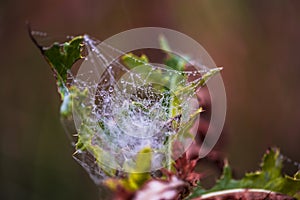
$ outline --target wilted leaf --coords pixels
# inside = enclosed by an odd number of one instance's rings
[[[139,190],[135,193],[134,200],[138,200],[151,199],[156,200],[163,199],[167,199],[171,200],[176,199],[181,199],[182,194],[187,186],[185,182],[181,180],[174,176],[171,176],[169,181],[157,180],[152,180],[147,183]]]

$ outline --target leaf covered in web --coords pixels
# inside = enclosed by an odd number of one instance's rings
[[[297,173],[292,177],[285,175],[283,177],[282,172],[283,160],[280,153],[278,149],[274,148],[275,149],[269,149],[263,158],[261,165],[261,170],[254,172],[250,173],[246,173],[243,179],[237,180],[232,177],[232,171],[229,165],[227,163],[223,170],[223,174],[214,187],[206,191],[201,185],[195,189],[190,198],[196,197],[214,192],[232,189],[244,188],[247,189],[262,189],[274,192],[285,194],[291,196],[296,196],[300,191],[300,184],[299,173]]]
[[[152,151],[151,148],[147,147],[146,147],[140,151],[136,156],[135,165],[136,167],[128,170],[129,172],[127,181],[125,183],[125,188],[129,188],[135,190],[142,186],[143,184],[151,178],[150,173],[149,173],[151,169]],[[145,173],[140,173],[141,171],[145,171]]]
[[[149,172],[151,168],[152,152],[151,148],[147,147],[146,147],[136,154],[136,159],[135,166],[133,169],[130,164],[130,169],[127,169],[128,173],[129,172],[126,178],[118,179],[113,178],[111,179],[106,180],[105,183],[107,186],[113,190],[116,190],[120,188],[123,188],[129,192],[132,192],[138,189],[147,181],[151,179],[150,172]],[[141,171],[146,171],[142,174]]]
[[[169,165],[189,147],[196,133],[191,133],[191,128],[202,109],[198,104],[196,90],[205,84],[207,80],[219,70],[197,67],[192,71],[185,70],[186,60],[168,53],[164,66],[152,64],[145,55],[137,56],[131,53],[125,53],[104,43],[85,35],[76,37],[69,41],[61,44],[56,43],[48,48],[42,48],[42,52],[56,75],[58,89],[63,101],[61,107],[61,115],[76,127],[71,135],[76,137],[74,157],[94,178],[93,174],[114,178],[127,177],[120,182],[131,190],[136,190],[146,181],[150,178],[150,172]],[[82,49],[84,45],[85,57],[75,75],[70,70],[76,61],[82,58]],[[118,59],[114,59],[112,52],[118,54]],[[175,146],[181,147],[179,152],[175,152]],[[92,160],[94,166],[89,167]]]

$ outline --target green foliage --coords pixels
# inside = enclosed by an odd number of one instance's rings
[[[42,52],[46,59],[49,63],[55,74],[57,80],[58,92],[60,93],[62,101],[61,108],[61,113],[62,117],[72,120],[72,114],[75,112],[78,117],[82,119],[81,126],[77,127],[78,135],[77,133],[78,139],[76,145],[76,152],[83,151],[87,151],[91,153],[99,164],[99,166],[103,166],[103,163],[114,162],[98,145],[92,145],[92,141],[94,137],[95,132],[101,132],[104,134],[109,134],[104,131],[106,125],[100,120],[97,124],[88,119],[92,108],[85,106],[81,106],[87,97],[87,90],[80,91],[77,87],[68,85],[67,80],[68,71],[70,70],[76,61],[82,58],[82,49],[84,45],[83,36],[77,36],[71,40],[62,44],[56,43],[47,48],[42,48]],[[162,102],[170,108],[167,112],[170,118],[180,116],[181,112],[180,102],[186,98],[179,99],[182,93],[193,93],[199,87],[203,86],[210,77],[220,70],[216,69],[207,72],[198,82],[192,83],[190,87],[185,87],[184,83],[188,82],[188,77],[183,73],[169,73],[160,69],[154,70],[150,64],[147,56],[143,55],[139,57],[131,53],[123,55],[121,59],[123,63],[128,69],[133,70],[142,75],[146,76],[149,82],[160,83],[154,86],[163,94],[170,97],[168,102]],[[165,60],[165,63],[169,68],[180,72],[185,70],[187,63],[186,59],[170,53],[170,48],[165,38],[161,37],[160,40],[162,49],[164,50],[167,56]],[[192,119],[181,127],[181,131],[178,133],[179,137],[190,137],[189,129],[197,115],[201,110],[195,112],[190,118]],[[104,171],[111,176],[116,172],[105,168]],[[133,101],[133,106],[136,107],[144,108],[144,106]],[[138,182],[131,177],[140,176],[138,175],[131,175],[128,180],[131,182]],[[142,166],[147,162],[137,159],[137,163]],[[172,126],[178,128],[177,122],[172,120]],[[170,157],[171,155],[171,143],[170,145]],[[143,66],[142,68],[138,68],[138,66]],[[101,144],[105,144],[103,140]]]
[[[190,197],[197,197],[201,195],[213,192],[230,189],[246,188],[257,189],[263,189],[280,193],[296,197],[297,194],[300,190],[300,181],[299,172],[292,177],[285,175],[284,177],[282,174],[282,164],[283,160],[280,156],[280,153],[278,149],[270,149],[264,156],[261,165],[261,170],[251,173],[247,173],[242,179],[238,180],[233,179],[232,175],[232,171],[229,165],[227,163],[223,170],[223,174],[214,187],[208,190],[203,189],[200,184],[194,191]]]
[[[115,167],[117,162],[106,152],[104,151],[105,147],[101,147],[93,144],[95,133],[108,134],[104,130],[106,125],[100,118],[98,122],[88,119],[92,109],[88,106],[81,106],[87,97],[87,90],[80,90],[74,86],[67,85],[67,80],[68,72],[72,67],[76,61],[82,58],[83,36],[77,36],[71,40],[62,44],[55,43],[50,47],[46,48],[42,48],[42,52],[55,74],[57,81],[58,91],[62,98],[61,115],[65,118],[71,118],[74,111],[82,121],[80,127],[77,127],[77,132],[78,139],[76,145],[76,153],[84,151],[91,153],[102,170],[110,177],[114,177],[117,171],[106,166],[105,163],[113,163]],[[201,185],[194,189],[189,198],[197,197],[201,195],[217,191],[241,188],[264,189],[285,194],[299,198],[300,184],[300,172],[296,173],[293,177],[282,175],[282,159],[278,149],[271,149],[264,155],[260,170],[252,173],[247,173],[243,179],[235,180],[232,176],[232,170],[227,163],[223,170],[223,174],[214,187],[208,190],[204,189]],[[141,65],[150,67],[144,67],[141,73],[147,74],[147,78],[164,86],[155,86],[163,93],[169,92],[170,98],[169,102],[162,102],[170,108],[167,112],[171,120],[181,115],[181,98],[183,94],[190,94],[200,87],[204,86],[209,79],[221,70],[221,68],[217,68],[209,70],[198,80],[186,86],[182,84],[182,80],[188,81],[186,75],[165,73],[159,69],[155,70],[148,76],[151,69],[147,56],[143,55],[139,57],[130,53],[123,56],[121,59],[125,66],[132,70]],[[130,172],[127,177],[122,179],[110,179],[105,183],[112,188],[120,186],[131,191],[136,191],[147,181],[151,178],[150,173],[138,173],[142,171],[150,171],[152,156],[152,148],[146,147],[135,156],[135,167],[130,163],[124,163],[124,166],[118,166],[125,169]],[[160,43],[167,56],[165,63],[168,67],[179,72],[183,72],[187,66],[187,59],[170,53],[171,49],[165,38],[161,37]],[[190,137],[189,131],[196,117],[203,110],[200,107],[195,113],[190,116],[190,120],[181,126],[175,137]],[[149,110],[140,103],[134,101],[132,106],[142,108],[146,113]],[[109,145],[109,137],[103,137],[102,145]],[[172,149],[171,143],[167,145],[170,151],[169,157],[171,157]],[[178,128],[178,125],[174,119],[171,126]],[[177,138],[167,138],[170,140]]]

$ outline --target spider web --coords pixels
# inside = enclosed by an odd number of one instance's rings
[[[76,75],[70,73],[69,81],[81,91],[87,91],[88,95],[81,104],[80,108],[73,106],[73,114],[78,134],[82,134],[82,124],[88,124],[92,131],[92,145],[100,148],[104,158],[99,162],[92,151],[77,151],[74,157],[89,173],[95,183],[99,184],[105,176],[103,169],[112,168],[116,170],[114,175],[120,175],[133,169],[137,170],[136,161],[137,154],[146,147],[151,148],[151,167],[137,172],[154,171],[166,166],[185,152],[192,142],[196,133],[189,133],[197,117],[192,117],[199,109],[196,93],[203,74],[210,70],[198,62],[196,66],[201,66],[200,70],[184,71],[179,71],[161,64],[142,62],[139,66],[129,69],[120,59],[125,53],[102,42],[85,35],[84,40],[85,50],[87,55]],[[92,109],[88,116],[79,116],[80,109],[88,107]],[[131,55],[131,59],[141,63],[137,58]],[[167,79],[165,80],[157,79],[157,77]],[[176,97],[176,103],[171,105],[175,100]]]
[[[129,54],[84,34],[84,59],[76,73],[73,69],[68,72],[68,85],[77,89],[73,96],[73,119],[63,123],[70,128],[69,122],[74,120],[75,128],[71,128],[71,134],[77,138],[73,143],[77,150],[72,157],[87,171],[94,182],[99,185],[107,176],[123,176],[128,172],[143,172],[154,171],[163,167],[167,167],[174,160],[184,153],[192,142],[196,132],[191,132],[191,127],[197,125],[194,121],[198,119],[199,106],[195,92],[202,86],[198,84],[202,79],[202,75],[211,70],[199,62],[191,59],[181,58],[191,66],[198,66],[188,70],[178,70],[162,64],[150,63],[139,59],[135,56]],[[151,154],[145,154],[144,157],[151,156],[151,163],[149,168],[138,169],[136,157],[145,147],[151,148]],[[127,67],[121,59],[125,54],[132,60],[140,65],[133,68]],[[91,148],[78,148],[78,140],[87,136],[90,140],[82,143],[89,143]],[[45,36],[39,32],[34,35]]]

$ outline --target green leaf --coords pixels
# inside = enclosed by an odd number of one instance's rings
[[[152,151],[150,147],[146,147],[140,151],[136,156],[135,163],[131,162],[130,164],[126,162],[124,168],[129,172],[127,177],[122,179],[111,179],[106,182],[106,185],[111,188],[111,189],[116,190],[118,189],[117,185],[119,185],[129,191],[135,191],[139,189],[144,183],[150,179],[151,179],[150,171],[151,169]],[[134,167],[131,165],[135,165]]]
[[[159,38],[159,41],[161,49],[167,53],[171,52],[171,49],[167,40],[165,37],[166,36],[161,35]]]
[[[146,55],[141,55],[141,57],[139,57],[131,53],[129,53],[122,56],[121,60],[123,61],[124,65],[128,67],[130,69],[131,69],[138,66],[145,65],[149,62],[149,61]]]
[[[71,40],[62,44],[56,43],[54,43],[51,47],[45,48],[42,49],[42,52],[46,59],[49,63],[53,70],[55,74],[57,81],[58,90],[61,96],[62,100],[63,100],[68,91],[68,88],[66,87],[67,73],[72,67],[76,61],[82,58],[83,36],[78,36],[76,37],[75,37]]]
[[[73,65],[78,59],[82,58],[82,57],[81,53],[83,44],[82,45],[83,40],[83,36],[77,36],[68,42],[62,43],[64,44],[54,43],[50,48],[44,49],[43,53],[46,58],[50,64],[54,69],[56,73],[59,77],[57,78],[61,78],[65,83],[67,76],[67,71],[70,70]]]
[[[136,154],[136,158],[134,162],[132,161],[125,163],[123,167],[128,171],[128,177],[123,179],[116,180],[115,184],[119,184],[123,187],[130,191],[134,191],[139,189],[143,184],[151,178],[151,177],[150,173],[151,169],[152,151],[150,147],[146,147]],[[110,181],[109,180],[108,185],[108,186],[113,189],[118,189],[111,185]]]
[[[197,82],[193,82],[187,86],[185,87],[177,88],[179,89],[175,91],[175,95],[178,96],[182,94],[187,94],[192,92],[192,93],[196,91],[199,88],[205,85],[209,79],[222,70],[222,68],[214,68],[212,69],[211,69],[203,75],[202,75],[201,79],[197,80]]]
[[[161,49],[167,54],[167,58],[165,59],[164,64],[171,68],[179,71],[183,71],[184,70],[187,63],[188,58],[183,58],[172,53],[171,49],[167,40],[164,36],[160,36],[159,39]]]
[[[136,159],[136,168],[131,170],[129,175],[128,180],[129,187],[133,189],[137,189],[142,186],[145,182],[151,178],[150,173],[149,173],[151,169],[152,151],[150,147],[146,147],[143,149],[137,154]]]
[[[261,165],[261,170],[251,173],[247,173],[244,178],[240,180],[236,180],[232,178],[232,172],[228,164],[225,165],[223,172],[223,174],[214,187],[208,190],[203,189],[200,184],[194,191],[190,197],[193,198],[205,194],[217,191],[232,189],[244,188],[259,189],[263,189],[271,191],[285,194],[291,196],[297,197],[298,193],[300,190],[300,184],[299,173],[296,173],[294,177],[286,176],[288,175],[282,176],[282,164],[283,160],[280,156],[280,153],[278,149],[270,149],[264,156]]]

